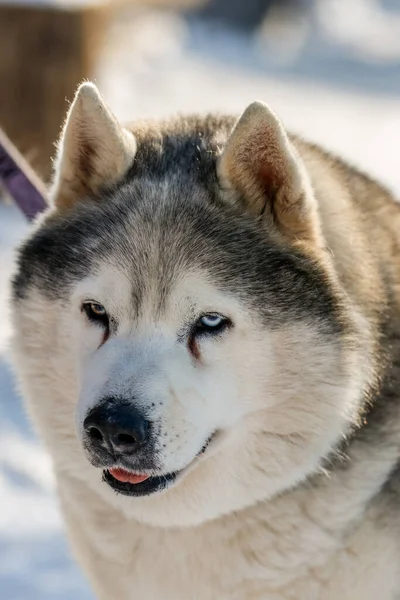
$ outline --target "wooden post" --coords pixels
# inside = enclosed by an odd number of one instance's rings
[[[70,0],[36,3],[32,0],[25,3],[7,4],[0,0],[0,126],[31,164],[44,179],[48,179],[51,167],[51,158],[54,153],[54,142],[57,138],[67,109],[66,98],[71,99],[78,84],[82,79],[92,77],[100,44],[106,27],[109,4],[106,0],[74,2]]]

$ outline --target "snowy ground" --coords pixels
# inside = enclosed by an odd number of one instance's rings
[[[261,64],[252,46],[239,36],[217,36],[201,27],[187,24],[171,16],[160,18],[153,15],[151,19],[143,15],[136,25],[117,27],[99,68],[98,81],[107,99],[121,118],[130,119],[140,115],[163,115],[178,110],[185,112],[199,110],[241,111],[253,99],[262,99],[270,103],[281,116],[287,126],[336,151],[380,178],[400,194],[400,104],[398,96],[400,85],[400,69],[396,70],[398,81],[378,86],[381,92],[377,95],[373,85],[362,86],[362,92],[351,86],[351,70],[345,72],[346,87],[342,87],[337,76],[331,82],[328,74],[313,78],[311,66],[307,66],[307,76],[300,77],[288,70],[282,75],[269,64]],[[14,248],[27,231],[27,226],[15,208],[0,203],[0,600],[65,600],[75,598],[84,600],[92,597],[83,578],[70,559],[54,494],[49,461],[34,436],[24,414],[7,361],[7,340],[10,332],[6,304],[9,277],[12,269]]]

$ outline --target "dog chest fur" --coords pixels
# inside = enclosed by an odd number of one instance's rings
[[[329,483],[326,489],[310,494],[310,490],[301,490],[218,521],[194,528],[165,530],[139,525],[113,512],[85,487],[64,478],[60,489],[64,512],[76,556],[87,572],[101,600],[134,600],[139,597],[148,600],[187,598],[207,600],[344,600],[374,600],[378,598],[396,598],[399,582],[398,558],[400,549],[399,535],[393,535],[392,526],[397,509],[392,497],[386,497],[363,513],[367,494],[356,495],[343,486],[343,481]]]

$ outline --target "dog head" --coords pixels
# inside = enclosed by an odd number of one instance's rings
[[[163,123],[141,122],[125,130],[108,109],[92,84],[83,84],[72,104],[59,145],[51,206],[20,250],[13,297],[15,363],[30,411],[53,456],[58,474],[67,473],[76,481],[84,482],[128,515],[158,526],[191,525],[237,510],[289,488],[316,471],[354,421],[365,382],[365,370],[357,337],[359,315],[353,313],[339,284],[321,232],[317,206],[305,167],[277,118],[265,104],[253,103],[238,121],[226,117],[186,118]]]

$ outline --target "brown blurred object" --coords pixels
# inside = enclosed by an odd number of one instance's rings
[[[71,100],[78,84],[82,79],[91,77],[113,3],[103,0],[76,3],[67,1],[29,3],[9,4],[0,1],[0,125],[9,137],[40,175],[47,181],[51,170],[51,158],[54,153],[54,143],[58,136],[67,108],[66,98]]]

